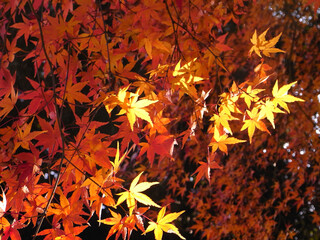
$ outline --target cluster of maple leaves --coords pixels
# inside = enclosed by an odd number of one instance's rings
[[[196,176],[192,183],[195,189],[204,176],[209,183],[211,169],[222,169],[217,156],[227,155],[231,145],[247,141],[238,137],[246,130],[250,144],[254,141],[256,129],[269,133],[267,122],[275,129],[275,114],[290,112],[287,104],[303,100],[288,93],[295,82],[284,84],[274,81],[272,67],[261,57],[284,51],[274,47],[282,35],[266,40],[267,30],[258,36],[257,32],[252,33],[250,54],[254,53],[261,58],[260,63],[254,68],[253,77],[241,83],[232,80],[222,84],[219,75],[229,72],[222,55],[232,49],[225,44],[228,33],[217,36],[212,29],[222,32],[224,27],[231,23],[237,24],[248,1],[235,1],[207,3],[203,1],[103,1],[95,2],[87,0],[68,1],[12,0],[1,3],[1,29],[7,30],[0,36],[4,46],[1,53],[0,84],[1,184],[3,188],[0,206],[1,236],[5,239],[21,239],[18,230],[32,224],[35,229],[35,236],[43,236],[47,239],[81,239],[78,235],[86,229],[93,214],[98,214],[99,222],[112,226],[106,237],[129,239],[132,231],[138,229],[144,234],[153,231],[156,240],[162,239],[163,232],[172,233],[184,239],[173,222],[185,211],[167,213],[171,202],[162,199],[162,204],[155,202],[143,192],[168,178],[166,171],[171,167],[178,171],[169,179],[170,190],[180,196],[185,194],[183,186],[191,176],[183,179],[183,164],[175,152],[192,152],[192,144],[199,144],[205,148],[204,159],[199,158],[192,176]],[[17,81],[19,70],[17,64],[18,60],[34,67],[18,81],[27,87],[19,88]],[[52,228],[41,229],[44,218],[50,219]],[[101,219],[104,205],[111,217]],[[215,99],[209,96],[218,89],[220,83],[220,91]],[[150,179],[156,179],[160,182],[146,181],[147,172]],[[197,222],[193,228],[196,232],[201,231]],[[206,42],[208,33],[213,42]],[[272,83],[272,91],[266,91]],[[152,171],[155,167],[162,171]],[[143,175],[144,180],[138,184]],[[104,119],[98,116],[103,113]]]

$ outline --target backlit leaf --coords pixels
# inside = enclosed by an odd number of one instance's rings
[[[185,239],[179,232],[178,228],[174,226],[171,222],[177,219],[180,215],[184,213],[184,211],[171,213],[165,215],[166,209],[166,207],[163,207],[158,214],[157,220],[156,224],[155,222],[149,222],[149,226],[143,234],[145,234],[151,231],[154,231],[155,239],[157,240],[161,240],[164,232],[177,234],[181,239]]]

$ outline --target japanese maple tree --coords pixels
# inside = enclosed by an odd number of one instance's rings
[[[119,1],[105,0],[7,0],[0,3],[0,149],[1,153],[0,168],[1,199],[0,204],[0,239],[22,239],[21,233],[28,230],[31,239],[84,239],[94,224],[105,230],[103,239],[151,238],[158,240],[172,237],[178,239],[259,239],[276,238],[281,239],[319,235],[320,211],[319,199],[320,184],[318,111],[320,82],[316,69],[319,64],[319,25],[317,21],[318,1],[269,1],[231,0],[223,1],[187,0],[142,1],[136,0]]]

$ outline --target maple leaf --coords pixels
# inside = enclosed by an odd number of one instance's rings
[[[238,120],[238,118],[236,118],[227,113],[230,111],[223,111],[218,114],[219,115],[215,114],[211,117],[210,121],[214,121],[215,122],[215,126],[220,127],[222,125],[232,136],[232,131],[228,122],[228,121],[233,120]]]
[[[97,221],[107,225],[112,225],[111,229],[110,229],[108,234],[106,238],[106,240],[108,240],[111,236],[117,232],[115,239],[117,240],[119,238],[120,234],[122,234],[122,238],[125,240],[127,235],[129,235],[130,237],[130,234],[127,234],[128,230],[129,230],[130,233],[133,228],[134,230],[135,221],[134,216],[128,216],[130,217],[124,216],[126,217],[122,218],[121,214],[113,212],[112,210],[109,210],[112,216],[112,218],[108,218],[101,220],[99,220]]]
[[[216,155],[216,153],[213,153],[208,157],[207,162],[204,162],[200,161],[199,163],[200,165],[192,175],[194,175],[197,173],[198,173],[195,180],[194,187],[196,186],[203,176],[210,182],[210,177],[211,169],[222,169],[222,168],[214,159],[214,158]]]
[[[181,67],[181,60],[178,62],[172,74],[174,78],[169,82],[171,82],[173,86],[177,86],[183,91],[178,93],[180,98],[185,93],[192,97],[196,99],[198,98],[197,93],[197,91],[195,87],[195,84],[203,80],[203,78],[196,76],[192,73],[192,69],[191,66],[196,60],[196,58]]]
[[[176,212],[165,215],[166,209],[166,207],[163,207],[159,212],[157,218],[157,222],[149,222],[149,226],[143,234],[145,234],[151,231],[154,231],[155,239],[157,240],[161,240],[163,235],[163,231],[169,233],[173,233],[177,235],[182,239],[185,239],[179,232],[178,228],[171,223],[172,221],[176,220],[179,216],[185,212],[185,211]]]
[[[69,202],[67,198],[62,194],[60,194],[60,204],[54,203],[51,206],[48,211],[56,215],[61,216],[60,218],[62,218],[68,216],[71,212],[71,207]]]
[[[12,86],[10,96],[9,98],[9,94],[6,94],[4,98],[0,101],[0,108],[2,108],[0,112],[0,117],[6,117],[11,111],[14,107],[18,99],[18,95],[14,90]]]
[[[18,221],[19,220],[14,219],[11,224],[10,224],[6,218],[2,217],[1,219],[0,217],[0,238],[4,240],[6,240],[10,238],[12,240],[21,240],[21,237],[19,231],[17,230],[26,226],[24,225]]]
[[[258,100],[260,98],[256,95],[259,93],[265,90],[263,89],[252,89],[252,86],[248,86],[248,88],[241,94],[240,98],[244,98],[244,100],[246,104],[248,107],[249,109],[251,105],[251,102],[254,102]]]
[[[35,146],[31,144],[30,147],[31,153],[29,152],[23,152],[16,154],[15,155],[17,159],[18,161],[19,159],[19,164],[17,167],[15,172],[19,177],[18,176],[19,181],[19,185],[21,185],[25,184],[25,181],[33,177],[35,174],[40,172],[40,167],[42,163],[42,158],[39,157],[39,153]]]
[[[248,134],[250,142],[251,144],[252,142],[252,137],[255,131],[256,126],[259,130],[267,132],[270,134],[270,133],[263,122],[260,119],[259,121],[259,116],[258,109],[254,107],[252,111],[247,110],[247,113],[250,118],[251,119],[245,120],[244,119],[244,124],[241,129],[240,131],[242,131],[248,128]]]
[[[155,100],[143,99],[138,101],[139,94],[135,93],[127,92],[128,87],[120,89],[117,98],[119,102],[120,103],[118,103],[121,108],[120,112],[117,114],[121,115],[126,113],[130,124],[131,130],[133,130],[133,126],[136,121],[136,117],[138,117],[149,122],[152,126],[153,124],[150,118],[149,114],[144,108],[158,101],[159,100]]]
[[[129,146],[130,142],[132,141],[134,144],[139,145],[140,140],[138,136],[138,135],[140,131],[139,129],[135,129],[131,130],[131,128],[126,116],[121,116],[116,120],[123,123],[119,126],[119,130],[116,136],[115,135],[116,139],[122,138],[121,144],[120,151],[124,151],[127,146]]]
[[[81,216],[79,215],[88,215],[82,211],[82,202],[80,201],[75,200],[75,198],[70,198],[69,197],[70,201],[61,191],[59,200],[60,200],[59,204],[57,203],[52,203],[48,209],[48,215],[54,215],[53,220],[53,222],[58,222],[61,218],[64,228],[65,232],[68,233],[66,232],[74,233],[74,224],[81,225],[86,223],[86,220]]]
[[[277,36],[269,40],[266,40],[265,36],[269,29],[269,28],[258,37],[257,34],[256,29],[255,31],[251,39],[250,39],[253,45],[251,49],[249,51],[249,55],[250,57],[253,51],[260,57],[262,57],[260,53],[261,51],[265,56],[270,57],[270,53],[284,52],[286,52],[282,50],[274,47],[280,38],[282,33],[281,33]]]
[[[7,203],[6,197],[4,191],[2,189],[1,187],[1,189],[3,193],[2,197],[2,201],[0,201],[0,218],[3,216],[6,211]]]
[[[8,51],[8,58],[9,62],[13,62],[15,58],[15,54],[21,50],[21,49],[17,47],[17,39],[16,38],[11,41],[11,44],[7,38],[6,44],[6,47]]]
[[[195,188],[196,184],[200,181],[203,176],[205,176],[208,181],[210,182],[210,164],[208,162],[204,162],[200,161],[199,163],[200,165],[196,170],[193,175],[197,173],[198,173],[195,180],[194,186]]]
[[[43,119],[38,116],[37,119],[42,130],[47,132],[45,132],[37,136],[36,138],[39,142],[35,145],[38,146],[43,146],[44,149],[48,149],[49,153],[55,152],[59,149],[58,148],[62,146],[62,142],[58,125],[58,121],[55,121],[54,126],[54,128],[47,120]]]
[[[137,184],[143,172],[141,172],[132,182],[128,191],[123,192],[119,194],[120,196],[117,202],[116,206],[117,206],[126,200],[130,215],[132,215],[133,210],[136,206],[136,201],[137,201],[146,205],[151,206],[159,207],[160,209],[160,206],[154,202],[146,195],[141,193],[142,192],[148,189],[152,186],[156,184],[159,184],[159,182],[145,182]]]
[[[228,94],[225,92],[220,95],[221,99],[221,104],[219,108],[219,112],[223,112],[230,116],[231,116],[231,112],[236,113],[242,113],[240,109],[238,108],[237,103],[238,100],[240,96],[240,91],[236,83],[234,81]]]
[[[90,102],[90,100],[85,94],[81,93],[81,90],[88,84],[85,82],[81,82],[74,84],[72,84],[72,79],[69,79],[67,83],[65,95],[66,99],[70,104],[70,108],[74,111],[75,105],[75,101],[77,101],[81,103],[88,102]]]
[[[208,145],[211,146],[212,146],[212,152],[215,152],[218,148],[225,153],[228,154],[227,145],[228,144],[235,144],[243,142],[245,142],[245,140],[241,140],[233,137],[228,137],[228,135],[226,134],[222,134],[221,136],[220,132],[216,126],[214,132],[213,141]]]
[[[10,93],[14,93],[14,86],[16,79],[16,74],[15,72],[12,76],[8,69],[0,69],[3,71],[0,71],[0,95],[1,97],[8,94],[9,95]]]
[[[139,44],[139,47],[143,47],[141,46],[144,45],[144,47],[150,59],[153,59],[153,57],[152,53],[154,52],[152,48],[156,48],[165,52],[170,53],[170,44],[167,42],[158,41],[160,40],[156,38],[159,36],[153,32],[152,34],[150,34],[145,38],[142,39]]]
[[[141,207],[137,209],[134,214],[135,221],[138,228],[143,232],[145,231],[144,224],[143,220],[141,216],[148,210],[149,210],[149,207]]]
[[[113,185],[115,181],[121,181],[123,180],[113,177],[113,179],[109,179],[111,173],[104,168],[101,168],[101,169],[97,171],[95,175],[91,177],[86,179],[81,186],[82,187],[89,187],[89,193],[90,197],[87,199],[90,201],[90,205],[93,211],[96,211],[100,221],[101,218],[102,210],[102,204],[106,205],[107,206],[113,206],[115,205],[115,201],[112,195],[111,190],[109,187]],[[101,196],[102,193],[102,198]]]
[[[211,89],[207,92],[206,92],[202,90],[201,95],[196,101],[195,109],[194,110],[194,114],[195,118],[200,120],[200,122],[201,124],[204,116],[205,111],[206,112],[208,112],[208,111],[206,103],[206,100],[208,97],[212,89]]]
[[[233,50],[233,49],[229,47],[229,46],[225,44],[226,36],[227,38],[228,33],[226,33],[220,36],[216,39],[219,42],[215,44],[215,47],[221,52],[230,51],[228,50]]]
[[[10,229],[10,224],[8,220],[4,217],[1,217],[0,220],[0,237],[2,240],[2,237],[6,236],[6,239],[8,239],[9,235],[8,233]]]
[[[33,199],[28,199],[28,201],[23,201],[23,205],[26,212],[23,216],[25,218],[30,218],[34,226],[35,224],[36,226],[37,219],[32,217],[37,215],[40,213],[42,213],[47,203],[47,199],[41,195],[37,193],[36,197],[32,198]]]
[[[272,125],[274,129],[275,128],[274,119],[274,114],[272,113],[284,113],[281,109],[277,108],[277,107],[272,100],[271,102],[268,98],[265,103],[260,106],[259,118],[258,118],[259,120],[264,118],[267,117],[267,118]]]
[[[121,162],[123,161],[126,155],[125,153],[120,159],[119,157],[120,153],[119,155],[119,142],[117,142],[117,148],[116,155],[113,163],[112,161],[111,163],[113,167],[113,170],[114,174],[118,172]]]
[[[48,115],[49,115],[54,112],[54,106],[53,95],[53,91],[51,90],[44,91],[45,87],[44,84],[40,84],[27,77],[26,77],[29,82],[34,89],[35,90],[26,91],[21,94],[20,98],[24,100],[31,100],[28,106],[28,110],[27,113],[31,115],[35,114],[40,109],[45,108],[46,111]]]
[[[183,3],[183,0],[177,0],[175,1],[177,5],[177,6],[181,12],[182,9]]]
[[[174,142],[174,139],[172,135],[161,135],[155,136],[155,134],[148,137],[147,136],[148,143],[142,142],[138,145],[141,145],[142,147],[140,151],[139,156],[142,156],[146,151],[147,153],[147,157],[149,161],[151,166],[153,165],[155,154],[159,154],[161,159],[167,156],[171,157],[171,150],[173,146]]]
[[[17,39],[21,37],[22,36],[24,36],[24,38],[26,46],[28,46],[29,41],[28,40],[30,35],[34,34],[38,29],[38,25],[36,23],[36,19],[30,20],[26,18],[22,15],[23,22],[16,23],[10,26],[13,28],[19,29],[15,38]]]
[[[317,212],[313,212],[315,213],[312,213],[312,218],[313,218],[312,222],[318,224],[316,225],[320,224],[320,216]]]
[[[13,151],[14,153],[20,146],[23,148],[29,150],[29,145],[31,140],[36,138],[39,135],[48,131],[44,130],[46,131],[31,131],[32,126],[34,119],[34,117],[29,124],[23,124],[25,125],[21,128],[18,127],[18,137],[15,143]]]
[[[291,87],[291,86],[295,84],[297,82],[293,82],[289,84],[282,86],[279,90],[278,87],[278,79],[273,87],[272,94],[274,98],[272,101],[276,108],[278,104],[283,108],[289,113],[290,112],[288,107],[286,103],[289,103],[299,101],[304,102],[304,100],[293,96],[289,94],[288,95],[288,91]]]
[[[258,73],[260,79],[259,83],[263,82],[264,80],[268,75],[267,76],[266,72],[272,70],[272,67],[267,64],[264,63],[264,59],[262,57],[261,62],[261,63],[255,67],[254,72]],[[263,80],[260,80],[261,79]]]

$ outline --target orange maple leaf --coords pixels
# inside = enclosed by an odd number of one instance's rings
[[[245,142],[245,140],[241,140],[233,137],[228,137],[228,135],[224,133],[225,134],[221,134],[217,127],[215,127],[214,134],[214,135],[210,144],[208,145],[211,146],[212,146],[212,152],[215,152],[218,148],[225,153],[228,154],[227,144],[235,144],[243,142]]]
[[[207,162],[204,162],[200,161],[199,163],[200,165],[192,175],[194,175],[197,173],[198,173],[195,180],[194,187],[196,186],[199,181],[200,181],[202,177],[205,177],[210,183],[211,169],[222,169],[222,168],[214,159],[215,153],[213,153],[213,157],[209,156],[209,157],[207,160]]]
[[[148,142],[146,142],[148,143],[142,142],[138,145],[142,146],[141,150],[140,151],[139,156],[142,156],[146,151],[147,153],[147,157],[149,161],[151,166],[153,165],[155,154],[159,154],[161,159],[167,156],[171,158],[171,150],[173,146],[174,142],[174,139],[172,135],[161,135],[155,136],[155,134],[147,138]]]
[[[29,124],[24,124],[22,128],[18,127],[18,137],[19,138],[15,139],[13,152],[15,152],[20,146],[25,149],[29,150],[30,149],[29,146],[31,140],[36,138],[39,135],[48,131],[44,130],[46,131],[31,131],[32,126],[34,119],[34,117]]]
[[[81,103],[88,102],[90,102],[90,100],[85,94],[81,93],[81,90],[88,84],[85,82],[81,82],[74,84],[72,84],[72,80],[70,78],[67,83],[65,96],[66,98],[66,99],[70,105],[71,108],[74,112],[75,105],[75,101],[77,101]]]
[[[74,230],[75,224],[80,225],[85,224],[86,220],[79,215],[88,215],[84,212],[83,212],[81,207],[83,203],[80,201],[75,201],[72,197],[68,199],[61,191],[59,201],[59,203],[52,203],[48,209],[48,215],[54,215],[53,220],[53,222],[57,222],[61,219],[66,233],[70,232],[70,233],[74,234]]]
[[[0,112],[0,117],[6,117],[11,111],[14,107],[16,103],[18,98],[18,94],[14,91],[13,86],[11,89],[11,93],[9,94],[6,94],[4,98],[0,101],[0,108],[2,108]],[[10,98],[9,96],[10,95]]]
[[[99,220],[97,221],[107,225],[112,225],[111,229],[110,229],[108,234],[106,238],[106,240],[108,240],[111,236],[117,232],[116,236],[115,237],[116,240],[120,237],[120,234],[122,234],[122,238],[125,240],[127,235],[128,235],[129,238],[130,234],[127,233],[130,232],[134,229],[135,222],[135,219],[133,215],[131,216],[124,216],[126,217],[122,218],[121,214],[113,212],[111,209],[110,212],[112,216],[112,218],[108,218],[101,220]]]

